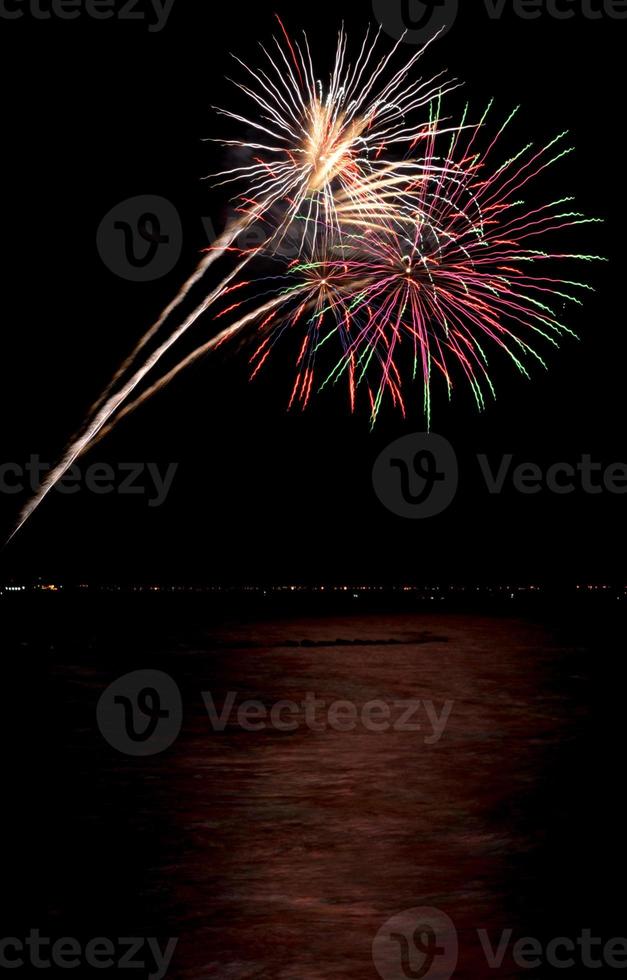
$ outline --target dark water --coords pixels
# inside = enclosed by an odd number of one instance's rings
[[[497,946],[502,929],[545,940],[591,928],[606,939],[627,934],[622,886],[627,865],[621,802],[624,738],[620,715],[624,674],[615,625],[561,629],[515,616],[416,612],[247,617],[194,608],[194,616],[156,616],[150,606],[123,611],[113,605],[81,612],[24,609],[7,617],[14,645],[5,692],[5,717],[13,720],[8,754],[14,765],[7,779],[10,911],[5,931],[37,927],[51,936],[150,936],[179,938],[168,977],[231,980],[367,980],[379,976],[372,960],[372,941],[387,919],[409,908],[433,906],[451,917],[460,946],[456,978],[546,976],[551,968],[522,969],[507,954],[500,969],[489,969],[476,932],[484,928]],[[326,703],[347,699],[360,711],[367,702],[429,701],[439,715],[447,701],[454,704],[438,741],[424,709],[412,719],[422,730],[310,730],[301,711],[295,731],[244,731],[233,717],[223,732],[213,731],[200,693],[204,690],[221,707],[229,692],[270,706],[285,698],[300,704],[309,692]],[[184,724],[177,742],[160,756],[132,759],[114,751],[97,732],[95,709],[102,690],[122,673],[147,666],[168,672],[183,692]],[[384,980],[417,975],[388,968]],[[428,977],[449,976],[435,965]],[[581,976],[581,965],[565,973]]]

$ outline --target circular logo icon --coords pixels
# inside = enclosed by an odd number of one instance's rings
[[[449,31],[455,22],[459,7],[459,0],[373,0],[373,10],[376,18],[385,32],[396,40],[402,38],[407,43],[419,45],[427,42],[440,32],[440,36]]]
[[[373,470],[373,485],[379,499],[387,509],[401,517],[412,519],[422,519],[432,517],[444,511],[454,499],[458,484],[458,467],[456,455],[450,443],[441,436],[430,433],[419,433],[400,438],[387,447],[376,460]]]
[[[418,907],[399,913],[387,921],[381,928],[374,939],[372,951],[374,964],[382,980],[450,980],[456,968],[458,959],[458,942],[456,929],[450,917],[438,909],[427,907]]]
[[[159,196],[140,196],[123,201],[110,210],[101,222],[97,234],[97,247],[102,260],[112,272],[124,279],[137,282],[153,281],[168,274],[178,262],[182,250],[183,236],[181,218],[171,202]]]
[[[126,674],[115,681],[102,693],[97,706],[97,722],[103,737],[119,752],[132,756],[151,756],[162,752],[173,744],[181,729],[183,714],[181,694],[175,682],[169,675],[157,670],[139,670]]]

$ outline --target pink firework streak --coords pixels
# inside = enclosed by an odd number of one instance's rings
[[[501,136],[516,114],[515,109],[483,151],[476,149],[492,106],[477,123],[467,125],[467,111],[443,154],[436,156],[436,136],[442,133],[436,118],[421,164],[420,176],[395,166],[392,176],[378,175],[369,185],[367,207],[338,191],[334,205],[341,231],[326,235],[324,249],[312,248],[313,258],[293,260],[281,275],[257,280],[252,294],[243,296],[219,314],[246,310],[245,323],[256,321],[260,340],[251,360],[253,378],[262,369],[279,339],[295,333],[303,338],[297,343],[296,373],[289,404],[307,405],[314,391],[347,376],[351,408],[355,407],[357,389],[365,386],[374,425],[386,391],[396,407],[406,414],[405,377],[414,383],[420,374],[424,412],[429,425],[433,376],[441,375],[450,398],[457,375],[469,382],[479,409],[496,390],[489,373],[489,344],[503,351],[527,378],[526,359],[547,367],[535,345],[556,345],[564,334],[574,335],[556,309],[570,303],[581,305],[583,293],[592,289],[587,283],[553,274],[548,269],[570,262],[604,261],[599,256],[548,249],[551,236],[574,226],[599,222],[573,210],[570,196],[529,207],[521,196],[529,184],[573,150],[564,144],[565,132],[538,150],[530,144],[502,163],[492,164]],[[317,363],[335,341],[342,355],[316,379]],[[181,364],[124,410],[130,412],[180,371]],[[278,297],[255,312],[260,287]],[[209,349],[206,343],[186,358],[185,366]],[[371,205],[376,192],[378,207]]]
[[[570,329],[559,320],[556,305],[578,302],[587,285],[548,270],[547,263],[601,260],[598,256],[563,252],[546,247],[552,233],[594,221],[571,209],[571,197],[533,206],[526,204],[527,185],[571,151],[561,134],[540,150],[529,145],[502,163],[494,163],[501,136],[514,112],[482,151],[478,149],[491,107],[477,123],[469,123],[467,108],[458,124],[441,115],[442,97],[458,85],[440,74],[426,80],[411,77],[422,50],[397,69],[391,65],[401,42],[385,55],[377,54],[380,34],[367,34],[353,63],[347,60],[347,36],[340,31],[334,67],[326,84],[316,79],[307,39],[292,42],[281,23],[282,38],[263,51],[266,65],[254,70],[236,58],[248,81],[235,83],[254,108],[250,114],[219,110],[227,118],[257,135],[251,140],[219,140],[249,154],[249,163],[218,174],[218,183],[244,185],[235,198],[236,216],[165,311],[141,339],[92,408],[82,428],[36,495],[25,505],[13,534],[21,527],[74,461],[124,417],[161,389],[191,363],[237,335],[259,336],[251,361],[251,375],[259,374],[280,336],[298,334],[295,378],[288,403],[306,406],[315,390],[347,376],[351,409],[362,386],[366,390],[373,424],[387,393],[404,415],[407,410],[406,376],[421,380],[423,406],[429,424],[433,375],[442,375],[450,396],[456,375],[465,376],[480,408],[494,389],[483,344],[501,349],[525,375],[525,357],[542,360],[534,345],[541,340],[554,344]],[[173,346],[213,307],[218,330],[147,387],[143,383]],[[183,320],[167,326],[181,305],[218,261],[234,253],[238,262]],[[237,237],[253,227],[263,230],[261,243],[241,249]],[[325,364],[334,340],[341,352]],[[276,273],[261,271],[271,261]]]

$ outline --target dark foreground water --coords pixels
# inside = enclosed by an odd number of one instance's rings
[[[547,617],[415,611],[277,615],[203,608],[202,598],[165,609],[158,599],[108,599],[87,605],[43,599],[3,608],[7,640],[4,687],[6,820],[5,936],[24,936],[32,927],[53,938],[147,937],[179,939],[167,976],[203,980],[355,980],[448,977],[455,934],[460,947],[456,978],[545,976],[554,972],[545,947],[555,937],[571,937],[574,963],[559,970],[562,977],[588,975],[577,940],[586,928],[605,941],[627,935],[624,817],[624,647],[621,620],[600,611],[577,620],[566,615],[547,626]],[[165,671],[182,693],[184,719],[180,736],[162,755],[130,758],[108,744],[97,729],[96,707],[102,691],[121,674],[147,668]],[[281,700],[302,704],[309,694],[328,705],[340,699],[354,705],[332,719],[318,706],[315,732],[304,711],[279,715],[289,730],[258,721],[259,731],[246,731],[236,713],[241,701],[256,700],[268,711]],[[212,726],[201,692],[210,693],[219,713],[230,691],[235,710],[221,732]],[[535,969],[515,961],[513,946],[520,937],[533,937],[542,951]],[[411,913],[385,931],[389,918],[425,906],[448,915],[433,927],[438,953],[420,913]],[[506,929],[513,930],[499,967],[490,967],[480,940],[496,948]],[[155,972],[152,964],[129,975],[141,978]],[[615,975],[606,962],[593,975]],[[420,703],[403,723],[408,701]],[[74,975],[93,975],[85,964]]]

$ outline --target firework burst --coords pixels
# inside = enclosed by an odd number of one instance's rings
[[[553,269],[567,260],[592,261],[599,257],[549,247],[553,233],[592,221],[572,209],[570,197],[539,205],[526,204],[527,186],[570,151],[562,134],[539,150],[530,144],[500,163],[495,161],[502,135],[515,113],[486,141],[490,108],[474,123],[466,110],[457,124],[442,113],[443,97],[458,85],[441,73],[426,80],[413,76],[423,48],[398,68],[393,66],[401,41],[385,54],[379,53],[380,33],[366,35],[354,61],[349,62],[347,35],[340,30],[333,67],[326,85],[317,79],[306,36],[293,42],[279,20],[281,31],[257,70],[235,59],[246,80],[234,82],[253,111],[218,110],[221,116],[246,131],[246,138],[217,140],[246,161],[214,176],[216,186],[235,185],[234,218],[168,307],[138,343],[89,412],[86,422],[42,487],[22,511],[14,534],[78,457],[127,415],[200,357],[245,331],[258,339],[250,361],[252,376],[260,372],[281,336],[298,335],[296,370],[289,404],[306,406],[315,390],[347,377],[351,408],[365,387],[374,424],[386,393],[404,414],[408,407],[407,380],[420,378],[425,415],[430,421],[433,377],[441,374],[450,396],[457,375],[465,376],[480,408],[494,389],[489,372],[489,346],[505,352],[523,374],[528,358],[544,363],[535,346],[571,332],[556,307],[578,302],[585,285]],[[144,380],[209,309],[221,329],[177,361],[171,369],[145,387]],[[187,317],[168,323],[217,261],[235,255],[236,263]],[[253,247],[241,247],[238,236],[254,228],[261,233]]]
[[[538,150],[530,145],[495,167],[490,159],[513,113],[482,153],[474,148],[486,125],[489,109],[477,126],[470,127],[470,141],[456,137],[449,150],[443,174],[430,176],[417,184],[413,206],[401,205],[397,219],[366,227],[359,239],[345,241],[341,247],[356,285],[351,303],[352,337],[342,356],[326,380],[335,380],[346,370],[353,388],[355,369],[358,383],[367,380],[373,363],[380,369],[380,381],[368,389],[374,422],[386,389],[403,412],[401,348],[411,346],[412,380],[421,374],[425,416],[430,421],[432,377],[434,370],[443,376],[450,397],[455,375],[461,373],[471,386],[478,408],[484,408],[486,394],[495,395],[489,371],[489,345],[500,348],[526,377],[529,358],[547,367],[537,348],[546,343],[556,346],[564,334],[574,335],[561,316],[567,303],[581,304],[581,295],[592,287],[562,274],[565,263],[600,261],[600,256],[565,252],[550,245],[556,234],[573,227],[598,222],[572,209],[572,197],[529,206],[522,195],[530,182],[570,152],[562,134]]]
[[[343,29],[339,33],[333,69],[326,85],[316,79],[306,34],[301,43],[291,40],[279,18],[284,44],[275,38],[272,52],[261,46],[267,65],[255,71],[238,58],[234,58],[250,83],[233,82],[252,104],[253,112],[246,116],[227,109],[215,108],[221,115],[260,135],[258,140],[222,139],[214,141],[248,154],[251,162],[216,174],[216,186],[242,183],[246,189],[238,195],[236,205],[245,222],[254,222],[280,204],[283,218],[270,224],[266,248],[277,242],[296,219],[302,227],[304,244],[307,233],[312,233],[318,247],[318,236],[342,235],[343,224],[336,205],[337,191],[364,211],[380,209],[380,199],[370,178],[380,176],[389,182],[398,166],[414,168],[418,177],[423,169],[420,160],[406,161],[408,152],[434,136],[433,120],[428,118],[429,105],[459,85],[443,72],[427,80],[411,78],[412,70],[429,45],[417,51],[398,71],[391,68],[401,41],[379,58],[380,31],[372,38],[368,30],[354,65],[347,61],[347,37]],[[393,162],[396,154],[403,165]]]
[[[271,285],[285,300],[259,323],[260,343],[252,359],[254,377],[265,363],[278,339],[296,330],[302,335],[296,365],[296,376],[289,403],[306,406],[314,390],[347,376],[352,408],[359,388],[366,387],[374,424],[386,392],[405,415],[407,381],[420,377],[425,417],[430,424],[433,377],[440,374],[450,397],[457,376],[468,381],[479,409],[496,393],[489,371],[490,346],[503,352],[526,377],[530,360],[546,368],[541,350],[573,332],[563,320],[563,307],[579,303],[589,284],[564,276],[565,263],[601,261],[600,256],[561,251],[549,246],[555,235],[573,227],[598,222],[574,210],[570,196],[530,206],[525,199],[528,185],[572,151],[563,132],[539,149],[529,144],[508,158],[495,163],[502,136],[516,115],[516,109],[486,142],[492,103],[476,123],[468,123],[468,108],[442,150],[438,148],[443,136],[439,100],[431,107],[430,134],[419,160],[395,165],[369,178],[360,196],[342,188],[334,194],[333,210],[341,230],[325,228],[324,245],[313,260],[292,262],[283,276],[274,278]],[[316,366],[321,350],[333,350],[333,341],[342,354],[315,384]]]

